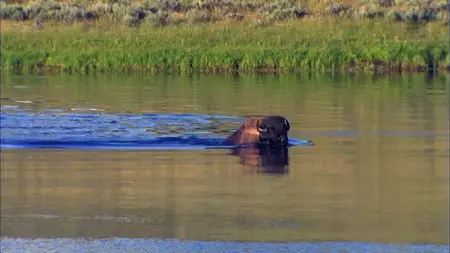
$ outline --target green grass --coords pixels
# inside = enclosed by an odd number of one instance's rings
[[[319,23],[315,20],[290,21],[276,26],[264,27],[255,26],[250,23],[216,24],[188,26],[167,26],[159,29],[149,25],[133,28],[118,25],[96,24],[87,31],[83,30],[84,25],[65,25],[57,23],[40,31],[32,29],[8,29],[2,32],[1,55],[1,65],[3,70],[21,70],[54,69],[69,71],[86,71],[90,72],[105,71],[177,71],[182,72],[197,71],[286,71],[307,70],[326,71],[330,70],[343,71],[392,71],[446,68],[449,64],[447,27],[437,24],[428,24],[416,29],[410,29],[408,24],[382,21],[366,20],[355,22],[340,19]]]
[[[47,68],[74,71],[188,71],[196,70],[211,71],[261,71],[330,70],[375,71],[428,70],[445,69],[449,64],[447,28],[448,15],[446,1],[438,0],[423,2],[413,0],[396,1],[394,6],[381,6],[377,0],[347,0],[337,1],[317,0],[231,0],[227,1],[205,0],[119,0],[113,1],[89,0],[65,0],[61,3],[51,0],[26,1],[22,4],[9,4],[16,1],[11,0],[2,4],[1,13],[2,24],[1,69],[6,70],[33,70]],[[38,19],[44,26],[40,31],[31,24]]]

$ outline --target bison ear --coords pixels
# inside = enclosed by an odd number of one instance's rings
[[[290,128],[290,124],[288,120],[286,119],[284,119],[284,123],[286,130],[289,130]]]

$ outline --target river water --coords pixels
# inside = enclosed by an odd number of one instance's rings
[[[397,252],[393,245],[403,245],[400,252],[448,252],[449,219],[449,131],[448,86],[445,76],[406,75],[398,76],[285,74],[281,75],[100,75],[22,75],[2,74],[1,85],[2,125],[1,178],[1,220],[2,252],[46,252],[50,249],[66,252],[112,249],[142,252],[192,252],[223,252],[225,248],[239,252],[273,251],[282,248],[287,252],[310,249],[314,252],[345,250],[349,252]],[[310,139],[315,145],[295,145],[289,148],[286,169],[277,173],[264,172],[223,148],[203,148],[237,129],[245,116],[279,114],[287,117],[291,124],[290,138],[297,144]],[[130,144],[152,139],[145,148],[130,148]],[[169,143],[175,135],[178,144]],[[111,145],[124,140],[126,145]]]

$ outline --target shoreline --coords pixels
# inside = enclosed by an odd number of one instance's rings
[[[61,66],[48,66],[40,64],[32,65],[23,65],[19,67],[11,67],[7,66],[6,68],[0,67],[0,72],[15,74],[50,74],[54,73],[73,74],[110,74],[114,73],[133,74],[153,74],[157,73],[166,74],[191,74],[195,73],[202,74],[241,74],[276,75],[301,73],[308,73],[315,72],[321,74],[329,73],[334,74],[371,74],[383,76],[421,74],[427,74],[437,75],[450,73],[450,65],[439,66],[438,68],[428,69],[425,65],[409,66],[403,66],[400,62],[393,69],[391,64],[387,63],[382,63],[376,66],[361,64],[360,67],[356,66],[334,69],[328,68],[319,70],[315,69],[280,69],[274,68],[252,69],[217,68],[203,69],[187,69],[183,70],[177,69],[167,69],[155,67],[145,67],[139,66],[135,68],[125,67],[120,67],[113,69],[97,69],[93,70],[85,69],[72,69]]]
[[[303,37],[304,29],[301,25],[257,29],[233,27],[218,29],[210,25],[200,28],[165,28],[148,31],[120,31],[113,34],[97,33],[99,27],[87,32],[77,32],[79,27],[66,28],[59,25],[46,31],[16,32],[2,32],[1,55],[1,71],[46,72],[50,71],[65,72],[135,72],[139,73],[158,72],[176,73],[185,72],[221,73],[225,72],[256,73],[290,73],[310,71],[351,73],[362,72],[380,74],[430,72],[450,72],[450,59],[447,41],[441,38],[432,37],[426,40],[403,39],[391,38],[380,33],[368,38],[362,24],[355,35],[343,36],[330,35],[331,27],[323,29],[327,34],[323,35],[316,31]]]
[[[2,13],[1,28],[1,70],[11,72],[61,72],[76,73],[131,72],[142,73],[155,72],[178,73],[182,72],[221,73],[289,73],[315,71],[323,72],[393,74],[431,72],[450,72],[450,60],[448,35],[449,25],[443,25],[442,8],[426,16],[421,15],[417,23],[407,19],[393,20],[387,14],[402,10],[406,17],[422,10],[435,10],[428,5],[410,12],[399,7],[371,7],[372,11],[379,10],[380,15],[367,16],[367,6],[362,4],[349,6],[350,13],[364,14],[362,19],[334,13],[333,8],[311,11],[301,17],[275,15],[280,12],[298,11],[300,7],[295,1],[281,0],[272,4],[259,0],[248,0],[253,9],[239,1],[231,2],[231,6],[205,1],[202,6],[191,3],[186,5],[166,6],[152,7],[155,2],[136,2],[123,0],[111,5],[98,2],[85,5],[74,5],[70,2],[56,3],[62,6],[61,13],[48,14],[44,9],[35,10],[36,3],[15,5],[23,15],[8,12]],[[104,6],[116,6],[112,14],[94,15],[97,19],[74,20],[69,8],[93,9]],[[246,18],[238,20],[228,18],[190,22],[189,18],[196,18],[183,15],[195,10],[208,14],[227,12],[240,13]],[[154,14],[163,11],[173,16],[182,15],[183,22],[176,22],[173,18],[163,24],[155,25]],[[126,21],[129,14],[139,10],[145,12],[140,22],[130,26]],[[273,14],[270,22],[266,22],[267,12]],[[220,4],[210,11],[208,5]],[[119,15],[121,8],[125,11]]]

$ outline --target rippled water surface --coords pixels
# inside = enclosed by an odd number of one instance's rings
[[[448,87],[444,76],[431,78],[421,75],[395,77],[290,75],[272,76],[200,75],[94,76],[58,75],[35,76],[2,74],[1,83],[1,218],[2,252],[48,252],[47,246],[66,252],[82,251],[89,247],[94,252],[148,251],[153,252],[205,252],[230,250],[272,252],[280,248],[286,252],[297,252],[308,249],[312,252],[368,252],[448,252],[449,205],[449,134]],[[290,141],[293,145],[283,154],[270,155],[249,151],[235,155],[220,143],[240,125],[246,116],[278,114],[286,116],[291,122]],[[313,141],[315,145],[307,145],[306,139]]]

